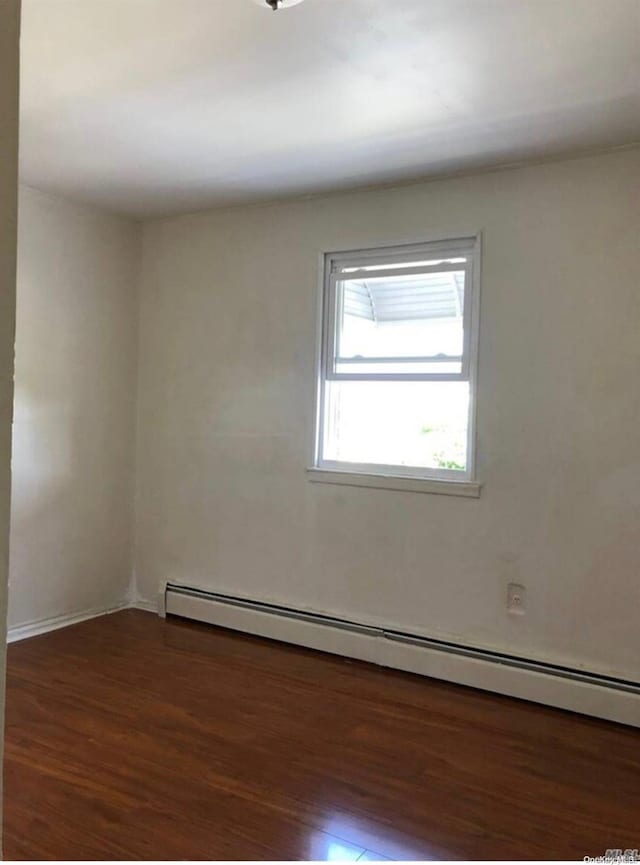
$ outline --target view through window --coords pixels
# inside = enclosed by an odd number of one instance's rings
[[[344,470],[374,471],[464,480],[471,475],[470,435],[472,386],[474,381],[473,344],[475,238],[410,247],[326,256],[323,332],[323,357],[320,387],[321,427],[318,445],[318,466]]]

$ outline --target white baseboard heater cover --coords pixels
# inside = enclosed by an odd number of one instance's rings
[[[161,596],[161,614],[171,614],[219,626],[452,682],[634,726],[640,727],[640,683],[619,679],[406,633],[247,599],[229,596],[168,582]]]

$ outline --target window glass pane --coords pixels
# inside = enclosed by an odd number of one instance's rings
[[[456,470],[465,471],[467,464],[467,433],[469,398],[469,382],[330,381],[326,383],[325,399],[324,460],[349,463]]]
[[[458,373],[462,370],[465,270],[438,273],[394,275],[341,280],[337,284],[337,299],[338,311],[335,371],[341,373]]]

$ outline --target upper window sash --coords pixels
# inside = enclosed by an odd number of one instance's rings
[[[465,238],[458,241],[437,242],[408,247],[326,255],[325,262],[322,374],[326,381],[468,381],[470,377],[470,363],[474,282],[474,266],[476,254],[476,238]],[[431,275],[441,273],[446,274],[455,272],[464,272],[464,290],[462,316],[462,355],[421,355],[401,357],[339,357],[340,326],[343,316],[344,284],[350,281],[373,279],[384,277]],[[386,371],[380,371],[379,366],[387,366]],[[447,365],[457,367],[454,372]]]

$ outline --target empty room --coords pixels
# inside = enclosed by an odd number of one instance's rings
[[[4,726],[2,843],[4,858],[17,860],[346,861],[640,861],[640,0],[21,0],[0,0],[0,602]]]

